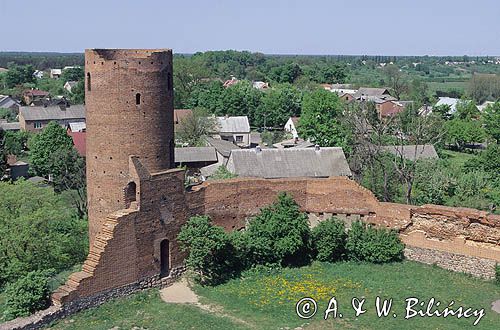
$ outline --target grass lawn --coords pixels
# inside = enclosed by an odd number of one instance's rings
[[[433,94],[437,91],[451,91],[453,90],[458,91],[463,93],[465,90],[467,86],[468,82],[466,81],[448,81],[446,82],[428,82],[429,91]]]
[[[467,161],[471,159],[476,157],[476,155],[469,153],[460,152],[443,149],[441,152],[442,156],[446,157],[445,159],[449,160],[452,165],[457,167],[458,168],[462,167]]]
[[[485,315],[475,329],[499,329],[500,315],[490,309],[491,302],[500,298],[500,287],[491,282],[413,262],[406,261],[401,263],[378,265],[348,262],[335,264],[317,263],[307,267],[262,273],[247,273],[244,277],[216,287],[194,287],[203,304],[223,307],[224,313],[245,321],[247,326],[216,314],[210,314],[195,307],[183,305],[169,305],[161,302],[157,289],[109,302],[98,308],[82,312],[55,325],[53,329],[109,329],[117,325],[121,329],[129,329],[135,326],[150,329],[271,329],[302,327],[306,329],[457,329],[472,327],[475,317],[458,319],[452,315],[445,319],[434,317],[404,319],[406,298],[415,297],[426,303],[433,297],[441,302],[440,311],[454,299],[453,307],[464,306],[476,309],[485,308]],[[308,296],[317,300],[318,312],[309,320],[300,319],[295,313],[295,303],[301,298]],[[393,307],[388,317],[378,318],[375,311],[375,300],[378,295],[383,299],[393,298]],[[323,320],[323,314],[331,296],[335,296],[338,302],[339,313],[343,314],[342,318]],[[356,318],[350,302],[353,297],[366,300],[364,307],[367,311]]]
[[[5,296],[3,292],[0,292],[0,323],[5,321],[3,317],[3,314],[5,310]]]

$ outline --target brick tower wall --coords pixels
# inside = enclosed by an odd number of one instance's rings
[[[108,214],[121,209],[127,208],[126,187],[132,180],[129,174],[128,160],[130,155],[138,156],[144,166],[151,172],[172,168],[174,163],[172,55],[172,51],[167,49],[153,50],[116,50],[93,49],[85,51],[85,73],[87,136],[87,181],[89,228],[89,236],[91,245],[105,218]]]

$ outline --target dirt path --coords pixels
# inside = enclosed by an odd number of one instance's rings
[[[492,310],[495,311],[495,312],[500,314],[500,300],[497,300],[492,303]]]
[[[257,326],[246,321],[229,314],[225,313],[222,306],[214,305],[204,305],[199,302],[199,298],[196,294],[190,287],[188,282],[184,277],[181,280],[177,282],[170,286],[160,290],[160,295],[161,299],[167,303],[187,304],[191,304],[196,306],[205,311],[216,315],[221,317],[225,317],[235,322],[243,325],[248,327],[252,329],[257,329]]]

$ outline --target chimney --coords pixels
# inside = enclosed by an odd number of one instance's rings
[[[317,144],[315,144],[315,151],[320,151],[320,146]]]

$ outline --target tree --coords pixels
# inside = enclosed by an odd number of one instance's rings
[[[285,266],[306,264],[309,260],[310,252],[310,230],[307,215],[299,211],[299,207],[290,195],[280,192],[277,202],[269,206],[262,208],[259,214],[250,220],[245,234],[246,238],[248,253],[247,257],[253,265],[278,264]]]
[[[57,271],[62,271],[84,260],[87,254],[88,247],[87,234],[88,226],[86,221],[78,218],[74,211],[60,195],[55,193],[50,187],[40,187],[24,180],[18,180],[13,184],[5,182],[0,182],[0,267],[0,288],[7,282],[12,282],[24,274],[31,271],[53,268]]]
[[[287,62],[289,63],[272,68],[269,74],[269,78],[274,81],[280,83],[292,83],[303,73],[300,67],[297,63]]]
[[[51,170],[53,184],[56,192],[68,191],[68,195],[77,211],[80,218],[84,218],[87,213],[86,177],[85,166],[85,159],[79,155],[75,148],[68,149],[62,148],[54,151],[50,156],[48,160],[48,166]]]
[[[35,83],[35,78],[33,75],[34,71],[35,71],[32,65],[28,65],[22,66],[15,65],[8,68],[10,69],[5,74],[4,80],[7,88],[12,88],[18,85],[29,83]]]
[[[4,152],[8,155],[12,155],[21,156],[26,147],[29,136],[29,133],[25,131],[19,131],[15,132],[11,131],[7,131],[4,136]]]
[[[237,175],[229,171],[226,166],[220,165],[212,176],[210,176],[210,180],[224,180],[233,178],[237,177]]]
[[[474,120],[466,120],[455,118],[445,123],[446,141],[447,143],[455,146],[459,150],[463,150],[467,144],[475,143],[479,143],[483,142],[485,137],[485,133],[480,121]]]
[[[256,110],[255,118],[253,122],[254,125],[262,127],[277,127],[282,128],[290,116],[299,116],[301,108],[301,93],[297,88],[290,84],[280,84],[265,92],[261,100],[260,105]]]
[[[62,150],[68,152],[73,148],[73,143],[71,137],[67,135],[65,129],[55,122],[50,122],[42,132],[36,135],[29,141],[31,170],[37,175],[42,176],[47,176],[50,174],[57,174],[56,169],[50,168],[52,154],[59,150]]]
[[[214,117],[210,116],[208,112],[201,108],[195,108],[192,112],[192,114],[182,119],[179,124],[179,128],[176,134],[176,138],[181,145],[190,147],[201,146],[205,146],[206,144],[205,138],[216,131],[217,122]]]
[[[340,120],[344,106],[344,104],[336,94],[322,89],[318,89],[304,94],[302,105],[302,111],[298,126],[299,135],[305,139],[309,139],[313,142],[325,147],[342,147],[347,154],[350,150],[350,143],[351,135],[346,126],[342,124]]]
[[[193,87],[190,93],[188,104],[189,108],[202,108],[206,109],[209,113],[218,115],[223,113],[223,110],[221,102],[222,97],[225,91],[223,84],[219,81],[215,80],[215,81],[206,82],[197,84]]]
[[[396,98],[399,100],[402,93],[406,92],[408,89],[408,84],[403,74],[397,66],[393,65],[388,65],[384,68],[384,72],[387,77],[389,81],[391,90]]]
[[[82,80],[77,83],[71,90],[70,99],[72,104],[83,104],[85,100],[85,92],[84,81]]]
[[[480,114],[480,113],[474,101],[470,101],[462,100],[457,103],[456,108],[456,113],[454,114],[454,118],[458,118],[462,120],[470,120],[479,118]]]
[[[173,75],[175,90],[175,98],[174,102],[176,108],[183,108],[187,106],[194,88],[202,82],[202,79],[210,77],[208,70],[204,65],[200,57],[189,58],[177,56],[173,60],[174,70],[174,77]]]
[[[490,105],[484,110],[483,115],[483,121],[486,133],[494,139],[495,139],[497,143],[500,143],[500,102],[497,102],[492,105]]]
[[[347,236],[344,223],[340,220],[334,217],[321,222],[312,230],[312,238],[317,260],[327,262],[332,262],[340,260],[344,257]]]
[[[211,225],[209,216],[194,216],[189,219],[187,223],[183,226],[177,238],[182,245],[182,249],[189,252],[186,262],[187,267],[193,272],[197,281],[202,284],[216,285],[221,283],[232,277],[238,269],[236,266],[235,252],[228,235],[222,227]]]
[[[84,72],[84,68],[82,67],[75,67],[71,68],[68,68],[63,70],[61,77],[62,82],[73,81],[83,81],[85,73]]]
[[[0,119],[5,119],[9,122],[13,122],[16,121],[17,116],[15,112],[13,110],[6,108],[0,108]]]
[[[256,120],[255,115],[260,104],[262,92],[254,88],[250,82],[246,81],[242,81],[225,89],[222,95],[220,106],[222,106],[218,112],[224,115],[235,116],[242,116],[247,115],[252,123]]]

